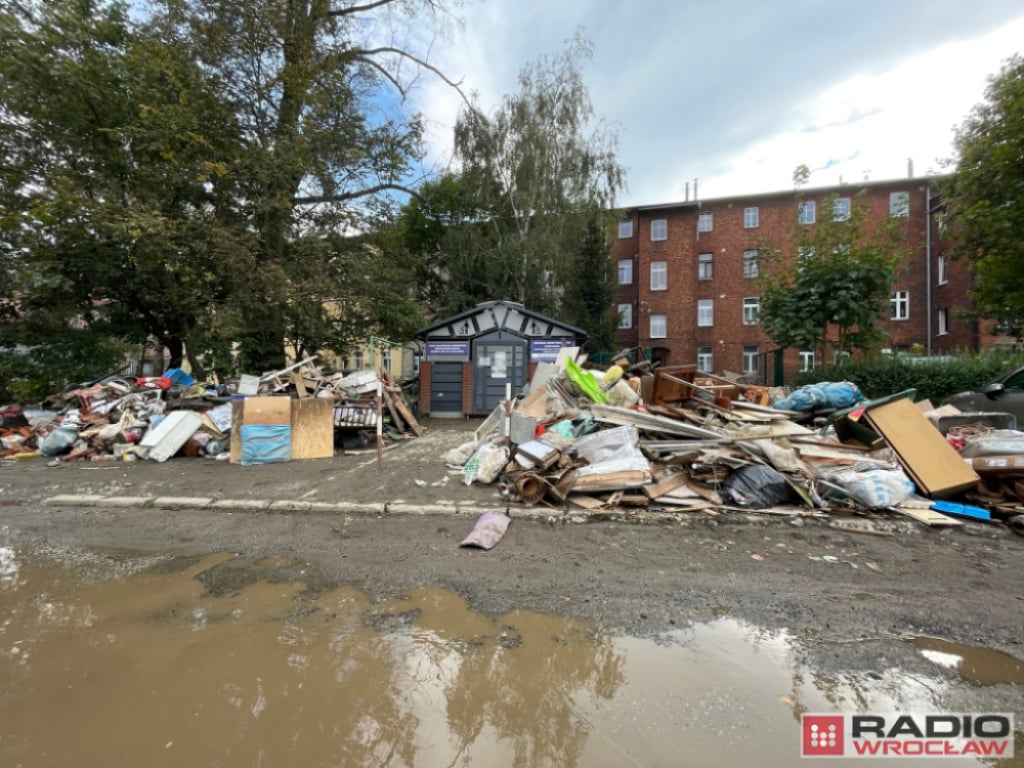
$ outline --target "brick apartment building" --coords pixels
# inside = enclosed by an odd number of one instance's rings
[[[946,259],[936,187],[927,178],[911,178],[733,197],[642,206],[627,210],[613,233],[612,256],[618,275],[617,309],[620,319],[617,341],[620,348],[641,347],[666,365],[697,363],[702,371],[743,373],[771,383],[777,374],[775,345],[759,325],[758,250],[768,243],[784,252],[792,252],[793,220],[810,227],[832,212],[823,210],[830,196],[837,196],[836,206],[865,205],[868,218],[896,216],[905,220],[910,253],[892,290],[887,347],[899,351],[919,350],[933,354],[992,345],[996,340],[960,314],[972,307],[968,294],[970,275],[967,264]],[[823,364],[812,350],[786,350],[782,357],[787,379],[798,370]]]

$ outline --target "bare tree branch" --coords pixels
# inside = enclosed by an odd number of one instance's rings
[[[390,53],[409,60],[421,67],[433,73],[458,92],[465,102],[469,104],[469,100],[462,91],[462,81],[453,81],[438,68],[400,48],[387,46],[371,49],[355,49],[351,52],[361,60],[382,70],[380,65],[373,61],[370,57],[385,53]],[[394,78],[389,77],[394,83]]]
[[[325,17],[337,17],[351,15],[390,5],[398,0],[376,0],[375,2],[371,2],[364,5],[357,5],[346,8],[326,11]]]
[[[292,204],[298,206],[313,205],[325,203],[333,203],[346,202],[375,194],[387,190],[403,192],[420,200],[425,200],[418,192],[401,184],[393,183],[382,183],[377,185],[356,191],[332,195],[301,196],[292,198]]]

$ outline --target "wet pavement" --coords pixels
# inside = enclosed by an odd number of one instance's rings
[[[249,558],[226,554],[187,558],[130,552],[45,552],[0,546],[0,765],[7,766],[348,766],[734,766],[791,766],[800,762],[800,714],[808,712],[966,711],[995,686],[1024,692],[1024,666],[1017,658],[987,649],[928,637],[905,638],[933,666],[933,675],[894,667],[881,657],[874,672],[825,672],[814,664],[814,638],[782,629],[762,629],[727,614],[643,638],[619,634],[588,620],[523,610],[491,616],[475,612],[455,593],[426,585],[381,601],[351,589],[320,584],[301,560],[282,557]],[[942,759],[942,766],[977,765],[974,761]],[[1020,765],[1023,751],[1018,731],[1016,760],[1002,765]]]

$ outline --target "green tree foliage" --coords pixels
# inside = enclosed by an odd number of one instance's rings
[[[413,268],[378,227],[392,212],[379,199],[397,189],[419,149],[420,119],[386,116],[416,75],[407,65],[431,67],[380,34],[421,31],[444,9],[432,0],[251,0],[154,0],[130,5],[114,0],[12,0],[0,12],[0,207],[3,309],[10,317],[50,322],[54,334],[72,326],[136,341],[152,336],[170,349],[175,363],[188,348],[194,366],[228,364],[231,343],[238,340],[244,369],[260,371],[283,367],[286,342],[304,351],[353,343],[368,332],[400,336],[414,319]]]
[[[575,250],[569,254],[560,318],[569,322],[587,331],[588,337],[586,348],[590,353],[615,352],[615,334],[619,319],[611,310],[616,294],[616,286],[612,266],[608,233],[612,223],[612,217],[606,214],[596,214],[587,224],[582,237]]]
[[[1017,55],[1007,61],[999,73],[990,79],[984,101],[976,107],[955,133],[956,167],[954,173],[936,179],[946,211],[949,235],[960,244],[951,254],[969,259],[975,273],[973,295],[978,315],[996,320],[996,330],[1024,339],[1024,241],[1021,235],[1024,230],[1024,57]]]
[[[616,132],[596,121],[580,67],[592,53],[589,45],[578,34],[558,56],[544,56],[524,67],[519,76],[520,92],[507,96],[491,116],[484,113],[476,101],[463,109],[455,129],[456,154],[462,165],[461,183],[478,209],[470,214],[469,223],[445,242],[445,268],[452,286],[461,286],[467,295],[458,297],[463,303],[498,298],[514,300],[541,311],[555,312],[562,301],[568,275],[572,272],[571,254],[575,253],[596,211],[612,209],[616,193],[624,186],[624,170],[615,159]]]
[[[6,303],[22,321],[5,325],[7,340],[32,344],[39,356],[62,357],[59,350],[46,351],[47,329],[57,345],[71,329],[143,342],[150,335],[169,348],[176,364],[199,327],[206,328],[223,287],[223,269],[239,239],[220,179],[234,152],[231,114],[224,110],[188,57],[132,26],[125,4],[56,0],[48,3],[16,3],[0,14],[0,157],[3,162]]]
[[[828,360],[830,348],[840,353],[873,349],[884,336],[882,325],[901,261],[906,252],[907,222],[906,217],[893,217],[873,224],[867,216],[863,199],[854,197],[848,214],[836,208],[834,195],[823,201],[814,224],[799,224],[797,210],[788,250],[767,242],[762,250],[760,323],[766,332],[779,347],[819,350],[823,359]]]

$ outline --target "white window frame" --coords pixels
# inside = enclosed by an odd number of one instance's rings
[[[905,191],[890,192],[890,197],[889,212],[891,217],[905,217],[909,216],[910,200],[909,192]]]
[[[363,370],[364,366],[364,359],[363,350],[358,350],[353,355],[353,363],[352,368],[358,370]]]
[[[631,285],[633,282],[633,259],[620,259],[618,262],[618,285]]]
[[[891,310],[890,319],[896,321],[900,321],[909,319],[910,300],[908,290],[897,290],[891,292],[890,299]]]
[[[713,327],[714,323],[713,299],[700,299],[697,303],[697,327]]]
[[[816,217],[816,204],[814,200],[800,202],[798,208],[798,223],[807,225],[815,223]]]
[[[946,308],[941,308],[937,310],[937,335],[941,336],[949,334],[948,309]]]
[[[816,364],[816,356],[814,350],[799,350],[799,356],[800,364],[799,371],[804,372],[815,370]]]
[[[697,367],[699,372],[712,373],[714,369],[713,364],[713,348],[710,346],[699,346],[697,353]]]
[[[836,221],[845,221],[849,220],[851,213],[851,199],[848,197],[840,197],[833,200],[833,219]]]
[[[667,219],[653,219],[651,223],[650,237],[651,241],[667,241]]]
[[[744,228],[747,229],[759,228],[759,207],[754,206],[744,208]]]
[[[698,217],[697,230],[700,233],[713,231],[713,212],[708,211],[704,211],[699,213]]]
[[[620,220],[618,223],[618,235],[619,239],[625,239],[633,237],[633,222],[631,218],[626,220]]]
[[[698,253],[698,280],[704,281],[713,279],[713,253],[709,252]]]
[[[620,329],[628,329],[632,328],[632,304],[628,303],[623,304],[618,304],[617,309],[618,319],[618,323],[617,327]]]
[[[748,249],[743,251],[743,276],[746,278],[756,278],[759,274],[759,253],[758,249]]]
[[[667,291],[668,287],[667,282],[667,261],[652,261],[650,264],[650,291]]]
[[[760,297],[746,297],[743,299],[742,312],[742,324],[745,326],[752,326],[757,325],[759,321],[760,301]]]
[[[391,349],[385,346],[381,353],[381,367],[384,372],[390,373],[392,369],[392,356]]]
[[[942,285],[948,283],[948,266],[949,266],[947,257],[943,254],[939,254],[937,258],[937,284]]]
[[[667,338],[667,315],[663,314],[651,314],[649,317],[649,334],[650,338]]]
[[[750,374],[757,373],[759,369],[759,348],[755,345],[747,345],[743,346],[742,371],[745,374]]]

